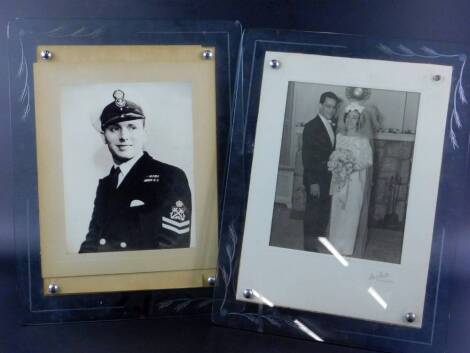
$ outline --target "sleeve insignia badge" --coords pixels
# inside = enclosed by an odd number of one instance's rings
[[[184,205],[182,201],[178,200],[175,205],[176,206],[172,206],[172,209],[170,213],[170,217],[173,221],[174,220],[184,221],[186,218]]]
[[[185,207],[182,201],[178,200],[175,204],[175,206],[172,206],[170,213],[170,218],[162,217],[162,226],[163,228],[174,232],[178,234],[187,234],[190,230],[190,220],[186,220]]]

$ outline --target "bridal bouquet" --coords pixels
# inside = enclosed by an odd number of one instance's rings
[[[330,195],[339,192],[347,183],[352,173],[358,169],[357,161],[353,154],[351,150],[347,149],[338,148],[331,154],[328,163],[327,162],[328,169],[332,174],[332,179],[330,191]]]

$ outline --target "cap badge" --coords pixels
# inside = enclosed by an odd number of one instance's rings
[[[115,105],[120,108],[123,108],[127,103],[125,99],[124,98],[125,95],[123,91],[118,89],[113,92],[113,97],[115,100]]]

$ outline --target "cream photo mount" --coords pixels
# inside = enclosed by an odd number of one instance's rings
[[[215,69],[216,55],[214,48],[195,45],[52,45],[36,47],[37,60],[33,66],[35,106],[41,262],[44,294],[67,294],[181,288],[192,288],[209,286],[207,279],[216,273],[218,220],[217,177]],[[174,146],[166,148],[169,160],[181,160],[188,175],[192,196],[192,217],[194,226],[191,230],[191,243],[189,248],[102,252],[81,254],[73,250],[68,239],[76,237],[84,239],[85,234],[67,234],[66,215],[68,207],[64,188],[67,172],[64,168],[64,150],[60,148],[64,141],[64,118],[64,92],[71,87],[99,89],[103,87],[108,88],[114,84],[134,88],[137,93],[141,87],[146,87],[148,96],[154,87],[159,93],[169,87],[168,97],[177,103],[182,91],[186,92],[183,107],[189,107],[189,117],[184,115],[184,109],[179,111],[182,121],[191,125],[188,134],[172,142]],[[90,139],[100,139],[88,115],[79,124],[90,127]],[[95,192],[98,178],[93,184],[77,186],[77,192],[84,190]],[[90,218],[71,219],[67,221],[88,225]],[[79,109],[87,105],[87,101],[78,100],[72,109]],[[88,169],[81,164],[78,173],[87,173]],[[185,140],[192,142],[192,149],[188,158],[188,144]],[[128,99],[135,102],[139,101],[139,96]],[[173,135],[178,131],[177,127],[173,126]],[[105,166],[108,173],[112,163]],[[109,102],[113,98],[109,91]],[[148,106],[153,103],[147,98]],[[82,144],[88,144],[85,137]],[[173,149],[175,157],[170,156]],[[68,175],[76,173],[69,170]],[[90,155],[89,160],[97,157]]]
[[[452,66],[377,60],[267,51],[265,55],[253,157],[236,292],[236,300],[271,304],[276,306],[388,324],[418,328],[422,327],[426,288],[431,249],[445,135],[445,130],[452,79]],[[396,264],[352,258],[346,258],[346,264],[330,253],[319,253],[269,246],[287,95],[289,82],[296,82],[402,91],[419,93],[420,97],[403,246],[401,263]],[[413,321],[405,321],[407,312],[415,315]],[[384,273],[387,280],[382,282]]]

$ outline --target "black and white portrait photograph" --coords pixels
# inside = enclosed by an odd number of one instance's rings
[[[192,137],[191,86],[184,83],[137,83],[131,84],[115,84],[64,87],[62,98],[63,106],[63,122],[64,188],[66,212],[66,223],[69,251],[81,253],[179,248],[189,247],[191,238],[192,204]],[[89,102],[78,108],[73,102]]]
[[[200,60],[201,46],[131,46],[75,46],[49,47],[61,58],[61,62],[37,62],[34,67],[38,185],[42,276],[46,279],[60,278],[61,293],[73,293],[157,288],[200,287],[203,277],[213,273],[217,258],[218,198],[216,106],[214,61]],[[84,64],[76,65],[77,56],[84,58]]]
[[[363,87],[347,87],[298,82],[289,82],[271,232],[270,245],[316,252],[329,252],[319,240],[326,239],[341,255],[372,260],[400,263],[406,215],[409,185],[420,93],[374,89]]]

